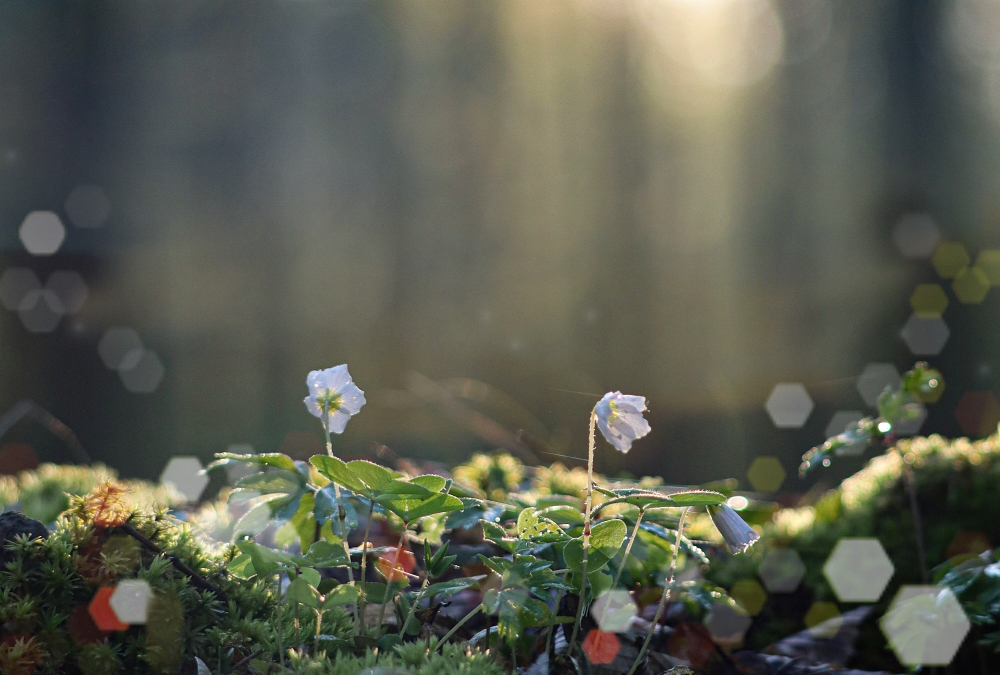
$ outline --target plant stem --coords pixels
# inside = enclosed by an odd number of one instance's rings
[[[367,552],[370,529],[374,506],[374,502],[370,502],[370,508],[366,520],[366,524],[363,538],[361,543],[360,578],[358,601],[355,606],[360,615],[362,620],[356,621],[355,628],[355,635],[359,634],[363,623],[364,607],[366,603],[366,595],[365,591],[366,573]]]
[[[572,654],[576,644],[586,604],[585,600],[588,583],[588,563],[591,528],[594,453],[596,448],[595,435],[597,418],[596,413],[592,410],[590,418],[588,458],[588,480],[584,514],[583,539],[582,545],[583,551],[581,570],[582,576],[579,599],[579,603],[576,620],[568,646],[567,653]]]
[[[302,642],[301,641],[301,631],[300,622],[299,607],[300,603],[296,602],[294,608],[294,624],[296,640],[296,650],[301,649]]]
[[[929,575],[928,571],[922,521],[917,496],[915,476],[911,465],[906,462],[902,453],[894,446],[896,452],[902,464],[903,475],[911,509],[919,562],[922,580],[924,584],[929,583]]]
[[[483,605],[479,604],[456,624],[438,643],[435,649],[440,649],[443,644],[457,632],[459,628],[460,628],[476,614],[483,609]]]
[[[553,639],[553,634],[556,626],[558,625],[555,620],[558,618],[558,614],[565,591],[566,590],[561,588],[558,593],[553,614],[553,622],[549,624],[549,629],[546,640],[545,653],[550,657],[550,664],[552,656],[550,652],[551,646]]]
[[[277,584],[277,617],[276,621],[277,625],[277,634],[278,640],[279,658],[281,666],[284,667],[285,663],[284,655],[283,638],[282,613],[281,590],[281,575],[279,572],[276,576]]]
[[[339,485],[333,481],[335,498],[338,506],[338,518],[340,525],[342,543],[348,562],[351,560],[346,521],[346,511],[343,505]],[[326,449],[329,457],[334,457],[332,446],[331,434],[329,428],[329,403],[325,402],[323,409],[323,415],[321,421],[326,437]],[[347,569],[349,584],[354,587],[354,578],[352,569],[349,565]],[[360,622],[359,620],[359,608],[355,603],[355,629]],[[317,541],[319,537],[317,533]]]
[[[386,574],[386,590],[383,597],[377,625],[376,626],[376,632],[380,631],[382,627],[385,613],[385,608],[389,601],[396,570],[399,560],[400,551],[405,539],[408,523],[404,523],[400,537],[396,548],[393,562],[389,574]]]
[[[321,634],[322,616],[322,610],[315,608],[316,620],[314,635],[314,656],[319,655],[319,635]]]
[[[628,541],[626,547],[622,560],[618,567],[614,581],[611,588],[616,589],[620,580],[621,576],[640,526],[641,521],[644,515],[645,507],[640,507],[636,521]]]
[[[214,593],[219,600],[226,604],[227,599],[222,590],[207,580],[173,554],[164,550],[128,523],[124,523],[118,528],[135,539],[147,549],[156,554],[165,556],[176,568],[191,578],[193,584]]]
[[[675,543],[667,578],[664,583],[664,589],[655,615],[642,646],[632,666],[627,675],[633,675],[638,667],[644,656],[667,603],[673,583],[676,566],[682,535],[682,531],[689,507],[685,507],[682,512],[678,524]]]
[[[430,576],[426,575],[419,590],[402,625],[400,632],[400,636],[405,635],[407,626],[408,626],[409,622],[414,615],[417,607],[422,598],[423,594],[429,583]]]

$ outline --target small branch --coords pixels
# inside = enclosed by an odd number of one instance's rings
[[[130,524],[126,523],[118,527],[123,531],[138,541],[146,548],[156,554],[165,556],[177,569],[189,577],[196,586],[214,593],[221,602],[227,602],[227,597],[221,589],[207,580],[182,561],[175,555],[162,549]]]
[[[233,664],[232,669],[234,670],[241,667],[260,655],[264,650],[263,648],[260,648]]]
[[[483,604],[478,605],[457,623],[438,643],[435,649],[440,649],[443,644],[450,638],[468,621],[480,611],[483,609]]]

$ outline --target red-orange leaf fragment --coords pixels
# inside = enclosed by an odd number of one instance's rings
[[[121,622],[109,604],[110,597],[115,591],[115,587],[101,587],[97,592],[90,604],[88,609],[90,614],[98,628],[103,631],[118,631],[127,629],[129,625]]]
[[[598,629],[592,629],[587,635],[583,645],[583,649],[591,663],[598,664],[609,664],[614,661],[621,648],[620,642],[616,634]]]

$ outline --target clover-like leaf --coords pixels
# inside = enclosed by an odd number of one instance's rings
[[[286,595],[289,600],[317,609],[320,607],[320,598],[317,589],[310,584],[306,579],[300,576],[290,582],[286,590]]]
[[[433,598],[437,595],[439,600],[445,600],[462,591],[471,588],[475,588],[483,579],[487,578],[486,575],[478,575],[471,577],[463,577],[433,584],[427,586],[423,593],[423,597]]]
[[[236,463],[248,463],[264,468],[271,467],[291,471],[298,470],[293,458],[281,453],[240,454],[224,452],[215,454],[216,459],[206,467],[206,471]]]
[[[686,490],[688,491],[676,492],[669,495],[671,499],[676,505],[685,507],[714,506],[721,504],[726,501],[726,496],[721,493],[709,490]]]

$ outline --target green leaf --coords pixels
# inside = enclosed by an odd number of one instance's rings
[[[381,466],[366,460],[355,460],[347,463],[347,467],[351,473],[364,483],[367,487],[371,496],[380,492],[394,477],[393,472]]]
[[[544,538],[550,535],[554,535],[560,538],[565,537],[565,533],[553,521],[539,516],[535,508],[529,507],[522,510],[518,517],[517,526],[517,531],[519,538],[525,539]]]
[[[673,493],[669,495],[672,501],[679,506],[689,507],[706,506],[715,506],[721,504],[726,501],[726,496],[718,492],[707,490],[690,490],[686,491]]]
[[[425,499],[433,495],[434,492],[421,485],[400,479],[393,479],[383,485],[380,491],[380,495],[396,495],[419,499]]]
[[[331,590],[324,598],[321,604],[321,609],[326,609],[336,606],[341,606],[356,603],[358,598],[358,592],[355,586],[341,585]]]
[[[584,520],[584,516],[578,508],[562,505],[557,505],[538,510],[538,515],[548,519],[559,525],[571,525],[582,524]]]
[[[410,523],[427,516],[459,510],[463,507],[462,501],[454,496],[442,494],[435,494],[425,499],[417,499],[404,495],[385,494],[376,498],[376,502],[397,515],[406,523]]]
[[[309,492],[305,492],[301,497],[298,509],[290,521],[298,536],[300,544],[300,550],[307,550],[309,546],[313,543],[316,533],[316,522],[313,516],[314,496]]]
[[[500,505],[484,505],[479,499],[463,498],[463,509],[450,513],[445,523],[447,529],[468,529],[477,525],[481,519],[492,523],[502,515],[505,509]]]
[[[298,569],[299,576],[307,581],[312,587],[318,587],[321,582],[321,578],[320,574],[316,569],[309,567],[305,567]]]
[[[429,474],[417,476],[411,479],[410,482],[421,486],[433,492],[441,492],[447,483],[446,479],[440,476]]]
[[[592,549],[596,549],[609,558],[614,557],[620,548],[627,535],[627,526],[623,521],[615,519],[603,521],[594,526],[591,532],[590,545]]]
[[[274,519],[272,510],[273,506],[276,502],[283,501],[280,497],[258,503],[250,509],[239,519],[234,527],[233,538],[235,540],[246,535],[255,536],[261,533]]]
[[[299,603],[309,607],[319,609],[320,603],[318,591],[302,577],[299,577],[290,582],[286,590],[286,596],[291,601]]]
[[[236,482],[236,487],[243,489],[256,491],[262,494],[275,493],[292,493],[301,489],[305,482],[297,471],[277,470],[272,470],[264,473],[243,477]]]
[[[322,540],[316,542],[311,545],[306,553],[305,558],[315,566],[321,568],[339,566],[347,566],[349,562],[342,545]]]
[[[235,544],[241,552],[248,554],[251,558],[254,570],[259,577],[267,577],[278,572],[284,567],[292,567],[292,561],[286,556],[274,550],[251,541],[240,541]]]
[[[249,579],[256,575],[250,555],[245,553],[241,553],[235,557],[230,562],[227,567],[230,574],[237,578],[245,580]]]
[[[295,462],[288,456],[280,453],[242,454],[224,452],[215,454],[216,460],[209,464],[206,471],[236,463],[248,463],[263,467],[272,467],[292,471],[296,470]]]
[[[367,492],[367,485],[348,468],[347,464],[338,458],[325,455],[317,455],[310,458],[311,464],[325,477],[355,492]]]
[[[429,585],[423,592],[423,596],[427,598],[433,598],[440,595],[440,600],[444,600],[466,589],[476,587],[480,581],[486,578],[486,575],[479,575],[472,577],[465,577]]]
[[[315,494],[314,517],[321,525],[331,521],[331,526],[336,532],[340,532],[339,511],[335,487],[330,483]],[[356,528],[358,524],[357,512],[351,500],[347,498],[346,487],[341,493],[341,502],[344,508],[346,525],[349,530]]]

